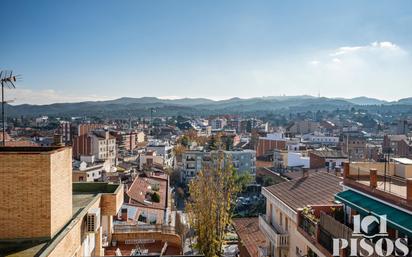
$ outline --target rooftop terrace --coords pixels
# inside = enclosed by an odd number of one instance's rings
[[[89,206],[99,199],[99,194],[116,194],[123,188],[117,184],[113,184],[90,182],[80,182],[78,183],[73,183],[73,214],[71,219],[67,223],[53,238],[49,239],[16,240],[0,240],[0,256],[9,256],[30,257],[53,249],[68,232],[69,232],[73,225],[83,218],[87,211]]]

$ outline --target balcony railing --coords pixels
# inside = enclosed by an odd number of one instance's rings
[[[288,247],[289,241],[289,234],[280,227],[279,225],[275,224],[270,224],[267,220],[265,215],[260,215],[259,218],[259,227],[262,232],[266,235],[275,246],[276,247]]]
[[[114,228],[114,233],[127,233],[146,232],[158,232],[170,234],[176,234],[176,231],[174,226],[173,226],[157,224],[155,225],[115,225]]]
[[[270,248],[267,246],[258,246],[258,257],[266,257],[270,256]]]

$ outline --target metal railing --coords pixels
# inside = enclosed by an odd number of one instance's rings
[[[377,172],[378,179],[377,180],[377,185],[376,189],[385,192],[395,195],[399,197],[406,198],[406,190],[407,182],[405,178],[399,176],[393,175],[388,171],[386,172],[379,169]],[[354,165],[350,165],[350,177],[346,178],[365,185],[370,186],[370,169],[367,167],[361,167]]]
[[[120,225],[114,225],[114,233],[128,233],[149,232],[160,232],[166,234],[176,234],[176,231],[174,226],[158,224],[152,225],[122,225],[118,224]]]

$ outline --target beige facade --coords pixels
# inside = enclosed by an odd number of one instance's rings
[[[268,187],[262,188],[262,194],[266,199],[266,214],[259,217],[259,228],[266,236],[268,242],[268,246],[261,248],[259,257],[268,256],[273,257],[318,256],[322,257],[329,256],[319,249],[313,241],[314,234],[307,235],[305,231],[306,227],[303,218],[303,211],[307,208],[312,208],[318,212],[316,214],[324,211],[327,212],[336,207],[334,203],[334,195],[342,190],[341,184],[342,179],[334,175],[323,172],[303,175],[302,177]]]

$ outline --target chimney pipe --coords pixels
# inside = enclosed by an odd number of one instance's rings
[[[412,178],[408,178],[406,181],[407,182],[407,186],[406,191],[407,189],[407,200],[408,202],[412,202]]]
[[[343,164],[344,170],[343,174],[344,178],[348,178],[350,175],[350,167],[349,162],[344,162]]]
[[[377,184],[378,178],[377,173],[377,169],[372,169],[374,168],[370,169],[370,187],[373,189],[377,188]]]
[[[62,135],[60,134],[54,134],[53,139],[53,145],[56,146],[63,146],[64,144],[63,145]]]
[[[302,177],[307,177],[309,172],[308,169],[309,168],[303,168],[302,171]]]

